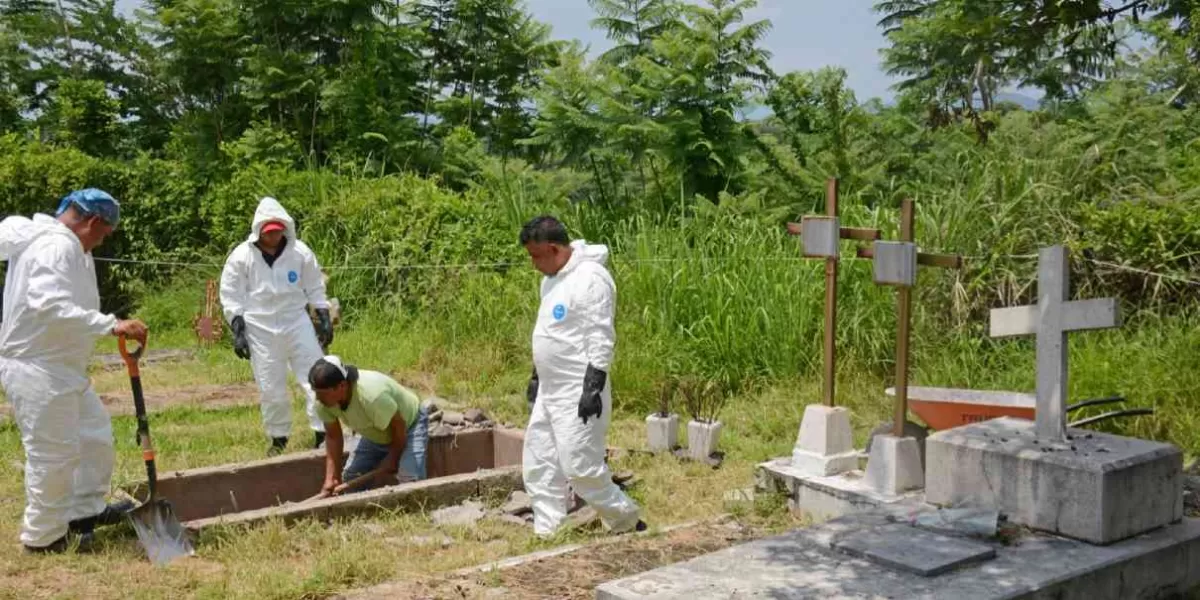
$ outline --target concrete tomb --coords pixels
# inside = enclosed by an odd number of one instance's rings
[[[1037,334],[1037,404],[1034,422],[1006,417],[938,432],[927,439],[927,503],[944,506],[965,504],[996,509],[1017,524],[1094,543],[1108,544],[1179,521],[1182,516],[1182,451],[1171,445],[1066,427],[1068,366],[1066,336],[1069,331],[1115,327],[1120,323],[1116,302],[1110,299],[1069,302],[1068,256],[1064,247],[1054,246],[1040,251],[1038,305],[992,310],[991,335],[996,336]]]

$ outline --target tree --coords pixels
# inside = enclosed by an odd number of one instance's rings
[[[191,124],[192,130],[186,133],[195,140],[194,145],[205,157],[204,162],[216,160],[223,143],[240,135],[249,122],[249,111],[241,92],[240,85],[247,49],[238,19],[237,3],[233,0],[175,0],[155,11],[157,26],[152,32],[158,38],[161,57],[160,70],[173,98],[167,104],[173,115]]]
[[[774,76],[767,63],[771,55],[759,46],[771,25],[767,20],[744,24],[745,12],[757,5],[756,0],[709,0],[705,6],[686,6],[686,26],[676,31],[670,31],[655,42],[655,60],[641,63],[651,75],[646,86],[664,93],[664,113],[659,121],[670,129],[673,138],[670,152],[682,169],[685,189],[717,203],[721,191],[737,194],[742,186],[739,178],[744,152],[750,141],[736,114],[751,93],[762,89]]]
[[[417,12],[428,32],[430,48],[429,80],[426,84],[427,115],[439,118],[438,132],[444,136],[455,127],[464,126],[472,130],[488,149],[496,154],[509,155],[518,148],[518,141],[530,135],[530,116],[522,105],[526,90],[536,88],[543,68],[555,63],[560,45],[549,42],[549,28],[528,15],[518,0],[445,0],[419,3]]]
[[[54,138],[59,142],[73,146],[86,153],[100,157],[113,155],[119,142],[120,127],[118,121],[120,106],[118,101],[110,96],[103,81],[67,79],[59,82],[51,112],[54,118]]]
[[[904,77],[896,89],[929,103],[936,114],[934,122],[944,122],[947,112],[976,117],[975,109],[992,110],[996,91],[1007,85],[1038,87],[1052,100],[1076,97],[1082,90],[1111,74],[1123,40],[1130,30],[1126,21],[1136,23],[1144,15],[1151,14],[1155,20],[1170,22],[1181,31],[1188,29],[1191,0],[1153,0],[1046,2],[1042,0],[889,0],[876,3],[875,10],[883,15],[879,23],[892,45],[884,51],[884,63],[890,73]]]
[[[605,30],[607,37],[616,44],[602,55],[601,59],[616,65],[623,65],[636,58],[652,51],[651,44],[669,29],[678,25],[682,6],[677,0],[588,0],[589,4],[599,15],[590,22],[593,28]]]

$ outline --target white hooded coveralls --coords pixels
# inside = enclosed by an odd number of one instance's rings
[[[8,261],[3,300],[3,324],[0,328],[0,382],[12,407],[26,456],[24,481],[27,501],[19,540],[28,547],[45,547],[67,534],[69,521],[93,516],[104,510],[114,464],[113,439],[110,416],[91,387],[86,370],[97,338],[112,333],[118,318],[101,313],[94,263],[74,233],[49,215],[39,214],[32,219],[15,216],[0,221],[0,259]]]
[[[251,355],[251,366],[260,390],[261,413],[267,435],[272,438],[287,437],[291,431],[292,411],[287,376],[289,368],[305,391],[310,428],[315,431],[324,431],[324,426],[316,412],[317,400],[308,382],[308,373],[312,365],[324,356],[313,324],[306,310],[307,303],[318,309],[330,308],[325,293],[325,286],[318,262],[312,250],[297,238],[294,221],[276,199],[266,197],[261,199],[254,216],[249,237],[232,251],[226,261],[221,278],[220,298],[226,320],[231,323],[236,316],[243,316]],[[270,220],[285,224],[286,246],[270,267],[256,245],[261,227]]]
[[[615,342],[615,283],[604,266],[608,252],[605,246],[573,241],[571,258],[558,274],[544,278],[541,287],[541,302],[532,338],[533,357],[540,385],[525,436],[523,454],[523,480],[532,502],[535,534],[542,536],[551,535],[564,521],[571,501],[571,490],[597,511],[605,525],[614,532],[630,531],[638,523],[638,506],[614,483],[606,461],[606,434],[612,415],[611,376],[602,393],[602,415],[585,422],[577,415],[588,364],[607,373],[611,368]]]

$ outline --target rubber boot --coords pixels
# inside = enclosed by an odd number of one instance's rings
[[[315,437],[314,445],[314,449],[320,449],[324,443],[325,439],[325,433],[322,431],[314,431]]]
[[[284,452],[288,443],[288,437],[276,437],[272,439],[272,444],[266,453],[269,457],[281,455]]]
[[[112,504],[107,504],[101,512],[93,516],[70,521],[68,525],[71,533],[81,534],[94,532],[95,527],[111,526],[122,522],[126,514],[136,506],[135,502],[126,499]]]

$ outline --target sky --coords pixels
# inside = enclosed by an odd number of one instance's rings
[[[762,45],[772,54],[772,68],[781,75],[794,70],[814,70],[826,66],[840,66],[848,72],[848,84],[861,102],[874,97],[889,99],[894,95],[888,88],[895,82],[881,70],[879,49],[886,43],[876,24],[878,17],[870,10],[875,0],[759,0],[759,6],[747,16],[747,21],[767,19],[774,24]],[[595,16],[585,0],[525,0],[533,16],[552,26],[552,36],[556,39],[576,39],[589,46],[593,54],[599,54],[610,45],[603,32],[591,29],[588,22]],[[140,0],[117,0],[118,9],[130,13]]]

